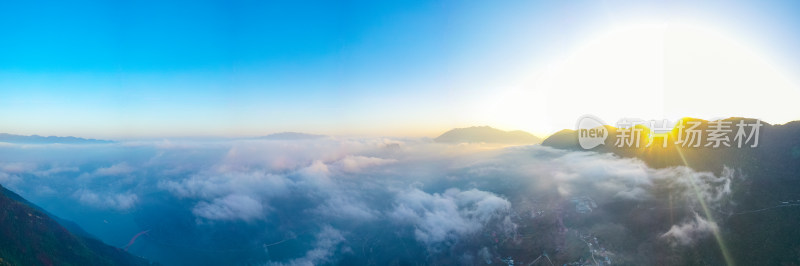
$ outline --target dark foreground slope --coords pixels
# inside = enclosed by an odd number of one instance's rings
[[[151,265],[148,261],[91,238],[77,236],[66,229],[40,209],[16,194],[0,186],[0,265]]]

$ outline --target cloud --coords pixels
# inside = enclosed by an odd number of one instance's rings
[[[325,217],[332,217],[357,222],[377,219],[376,218],[380,215],[378,211],[372,209],[363,202],[343,193],[331,193],[329,198],[328,198],[312,212]]]
[[[284,176],[257,171],[245,172],[229,172],[208,171],[196,174],[184,179],[174,180],[162,180],[158,181],[158,187],[168,191],[181,198],[206,199],[211,199],[235,193],[266,196],[270,196],[279,195],[287,192],[287,187],[292,182]]]
[[[304,257],[300,258],[294,259],[285,264],[281,263],[273,263],[273,265],[282,265],[307,266],[325,264],[331,261],[337,248],[346,240],[342,232],[328,225],[325,225],[320,232],[316,234],[314,248],[306,252]]]
[[[91,172],[84,173],[80,175],[79,179],[88,179],[96,177],[104,177],[121,176],[128,175],[132,173],[136,170],[135,168],[130,166],[127,162],[120,162],[107,167],[98,168]]]
[[[718,210],[724,208],[735,185],[736,173],[729,169],[721,175],[694,171],[686,166],[652,170],[639,160],[591,152],[571,152],[539,146],[529,146],[490,150],[468,145],[445,145],[422,139],[373,139],[325,138],[298,141],[258,140],[140,142],[88,147],[77,145],[58,148],[57,152],[43,148],[22,153],[12,147],[0,147],[0,159],[6,159],[8,172],[0,171],[0,183],[10,184],[43,206],[82,206],[61,210],[65,218],[80,219],[89,212],[116,212],[137,209],[126,217],[142,228],[155,228],[149,234],[153,244],[166,251],[153,256],[175,260],[181,254],[190,254],[202,263],[220,263],[257,264],[269,262],[289,264],[335,264],[343,257],[343,246],[375,246],[375,264],[390,264],[389,255],[407,255],[406,261],[435,264],[437,258],[454,254],[466,254],[463,263],[484,262],[485,255],[502,256],[494,246],[505,238],[516,244],[548,249],[556,245],[551,238],[555,209],[559,208],[570,220],[591,216],[601,218],[573,223],[568,226],[597,223],[577,230],[587,231],[610,223],[646,227],[658,217],[644,211],[664,208],[664,189],[676,199],[672,207],[688,210],[698,209],[701,200]],[[709,227],[702,218],[692,217],[686,224],[676,225],[666,233],[653,232],[677,244]],[[571,197],[589,197],[598,205],[591,214],[576,213]],[[616,207],[635,206],[644,213],[641,219],[612,213],[611,203]],[[298,235],[295,239],[269,249],[286,248],[279,253],[263,254],[262,244],[284,239],[286,235]],[[516,234],[533,230],[544,238],[519,240]],[[194,250],[239,250],[234,252],[209,255]],[[76,178],[81,176],[124,176],[120,178]],[[623,231],[618,237],[627,241],[641,238],[626,238],[630,231]],[[675,211],[676,220],[686,219],[686,214]],[[113,239],[115,234],[89,231]],[[185,243],[180,246],[157,243]],[[484,252],[479,247],[492,247]],[[225,241],[216,241],[223,234]]]
[[[688,188],[696,189],[702,198],[697,200],[715,203],[720,201],[730,195],[732,182],[737,175],[736,171],[727,166],[724,166],[722,173],[719,177],[709,172],[696,172],[686,167],[676,169],[658,170],[663,173],[664,171],[674,170],[670,173],[665,173],[665,175],[674,178],[681,185]]]
[[[487,265],[492,263],[493,259],[493,258],[488,248],[487,247],[483,247],[479,250],[478,255]]]
[[[46,176],[44,177],[51,176],[57,174],[76,172],[78,172],[81,170],[77,167],[73,166],[56,166],[43,170],[39,170],[34,172],[35,175],[40,176]]]
[[[397,161],[393,159],[385,159],[373,157],[363,156],[357,156],[349,155],[338,161],[334,164],[339,167],[342,171],[351,173],[356,172],[360,172],[365,168],[379,166],[395,162]]]
[[[6,162],[4,163],[0,163],[0,172],[13,173],[11,174],[29,172],[35,170],[37,166],[33,163],[19,162]]]
[[[135,169],[124,162],[116,164],[103,168],[100,168],[94,171],[94,175],[99,176],[110,176],[123,175],[132,173]]]
[[[4,172],[0,172],[0,185],[6,186],[6,187],[14,189],[17,189],[17,186],[23,182],[22,177],[21,179],[18,175],[6,173]]]
[[[510,202],[492,193],[475,189],[464,191],[455,188],[449,189],[442,194],[436,193],[430,194],[415,188],[399,193],[396,199],[395,208],[390,214],[393,219],[413,225],[416,239],[421,242],[430,245],[451,240],[456,240],[463,235],[477,232],[491,219],[505,215],[511,206]]]
[[[319,160],[315,160],[308,166],[303,168],[298,171],[296,176],[299,177],[296,179],[298,186],[305,186],[309,188],[316,189],[324,188],[332,186],[332,181],[330,178],[330,171],[328,165]]]
[[[134,194],[130,193],[99,194],[87,189],[81,189],[72,194],[82,204],[98,208],[112,209],[120,211],[127,210],[135,206],[138,200],[138,196]]]
[[[192,213],[201,218],[212,220],[234,220],[239,219],[247,221],[263,218],[264,209],[265,207],[259,201],[248,196],[232,194],[221,198],[217,198],[210,202],[200,202],[193,208]]]
[[[697,239],[707,237],[711,234],[718,232],[719,228],[717,224],[704,219],[695,212],[694,219],[679,225],[674,225],[665,233],[660,236],[674,245],[692,245]]]

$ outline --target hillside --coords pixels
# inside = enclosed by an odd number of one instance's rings
[[[0,265],[151,265],[148,261],[130,254],[117,248],[109,246],[95,239],[77,236],[66,229],[40,209],[15,193],[0,186]]]

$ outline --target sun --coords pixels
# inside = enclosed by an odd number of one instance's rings
[[[611,125],[622,118],[667,119],[673,122],[682,117],[694,117],[708,119],[736,116],[757,118],[773,123],[782,123],[800,118],[800,109],[793,108],[795,99],[800,99],[800,88],[781,67],[753,46],[724,32],[706,26],[661,23],[657,24],[638,24],[606,31],[595,35],[566,56],[554,62],[532,82],[522,87],[508,90],[494,110],[500,123],[509,127],[552,132],[566,128],[574,128],[576,119],[585,114],[595,115]]]

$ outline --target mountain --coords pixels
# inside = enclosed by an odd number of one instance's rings
[[[636,126],[642,130],[638,148],[632,147],[619,147],[615,145],[618,129],[610,126],[605,126],[609,133],[605,143],[589,150],[598,152],[611,153],[624,157],[637,157],[652,167],[659,168],[674,166],[686,165],[696,170],[703,171],[720,172],[725,165],[732,167],[752,167],[763,168],[769,166],[779,169],[788,169],[792,171],[800,171],[799,161],[800,153],[800,121],[795,121],[782,125],[772,125],[762,121],[762,125],[759,130],[759,143],[757,147],[751,147],[752,142],[739,148],[734,140],[736,131],[736,123],[743,121],[747,123],[754,123],[756,119],[749,118],[732,117],[720,121],[730,122],[732,131],[726,134],[731,141],[731,147],[721,146],[717,148],[707,147],[683,147],[673,144],[678,139],[679,129],[673,128],[664,138],[656,137],[650,147],[645,147],[650,129],[642,126]],[[542,145],[561,149],[574,150],[584,150],[578,145],[578,131],[565,129],[554,134],[543,141]],[[697,129],[704,131],[708,130],[710,121],[693,118],[683,118],[677,122],[683,122],[686,126],[690,122],[700,123]],[[663,141],[667,141],[667,147],[662,147]]]
[[[65,228],[38,207],[27,201],[17,194],[0,186],[0,265],[152,265],[149,261],[132,255],[118,248],[107,245],[98,240],[89,237],[76,235]]]
[[[46,137],[37,135],[26,136],[22,135],[17,135],[4,133],[0,133],[0,142],[12,143],[21,144],[53,144],[57,143],[64,144],[92,144],[113,143],[113,141],[106,140],[90,139],[81,138],[75,137],[64,137],[50,136]]]
[[[317,139],[327,137],[324,135],[320,135],[303,133],[295,132],[279,132],[281,133],[276,133],[261,137],[259,139],[274,140],[302,140]]]
[[[541,139],[527,132],[518,130],[514,131],[505,131],[486,126],[475,126],[475,127],[451,129],[433,140],[442,143],[483,143],[506,144],[536,144],[541,142]]]
[[[670,144],[677,140],[678,129],[674,129],[667,134],[666,140],[669,145],[663,149],[661,145],[664,139],[657,139],[651,147],[627,148],[614,146],[619,129],[607,126],[609,133],[604,145],[597,146],[589,150],[602,153],[610,153],[621,157],[638,158],[653,168],[665,168],[677,166],[687,166],[699,171],[713,172],[719,176],[727,169],[732,169],[736,174],[729,187],[730,192],[729,201],[733,209],[728,211],[710,210],[717,218],[717,223],[723,225],[719,238],[726,240],[731,258],[739,265],[799,265],[800,237],[797,222],[800,217],[800,209],[789,203],[800,199],[798,192],[800,185],[800,121],[794,121],[781,125],[771,125],[763,122],[759,135],[758,147],[744,146],[740,148],[734,143],[729,147],[685,147]],[[542,145],[567,150],[583,151],[578,142],[578,132],[571,130],[563,130],[543,140]],[[736,130],[736,123],[741,120],[751,124],[755,119],[743,118],[729,118],[721,121],[731,122],[734,130],[728,135],[732,140]],[[684,117],[683,122],[700,122],[698,129],[704,130],[709,128],[709,121]],[[694,251],[713,250],[717,249],[712,244],[707,246],[695,246]],[[642,135],[649,133],[649,129],[642,127]]]

